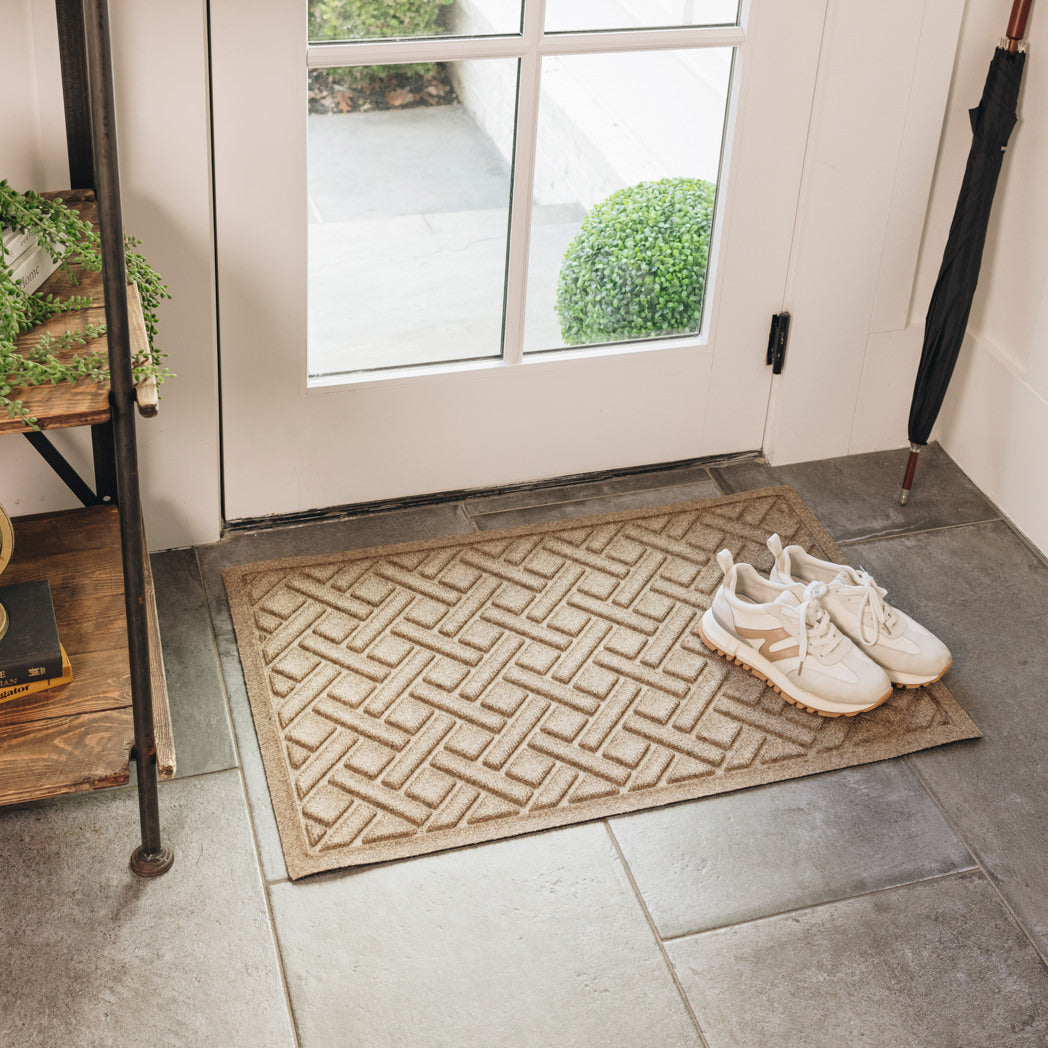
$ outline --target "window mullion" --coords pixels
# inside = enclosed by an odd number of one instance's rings
[[[611,30],[584,32],[562,32],[545,34],[539,47],[543,55],[565,55],[611,53],[628,53],[637,51],[737,47],[745,41],[745,31],[739,26],[715,26],[709,27],[626,30]]]
[[[307,46],[306,59],[308,69],[318,69],[347,66],[388,65],[423,62],[451,62],[475,59],[517,57],[525,46],[520,35],[507,36],[452,38],[435,37],[406,40],[350,41],[343,42],[311,44]]]
[[[745,39],[744,31],[736,26],[556,33],[543,35],[540,24],[533,33],[526,17],[524,34],[483,37],[436,37],[405,40],[352,41],[315,43],[307,46],[307,67],[313,69],[347,66],[394,64],[430,61],[447,62],[488,58],[517,57],[525,49],[536,47],[544,54],[555,55],[712,47],[739,46]]]
[[[541,75],[540,44],[542,40],[545,15],[545,0],[527,0],[525,5],[523,35],[525,48],[520,64],[513,165],[509,244],[507,261],[506,308],[503,338],[503,360],[509,364],[519,364],[523,359],[524,328],[534,182],[535,160]]]

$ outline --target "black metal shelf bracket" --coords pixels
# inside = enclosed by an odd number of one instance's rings
[[[24,435],[28,441],[85,507],[102,504],[109,500],[92,490],[75,469],[54,445],[42,430],[25,431]]]

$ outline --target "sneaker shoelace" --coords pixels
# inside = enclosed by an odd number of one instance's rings
[[[832,585],[839,585],[844,588],[862,591],[857,612],[857,622],[860,639],[868,646],[876,645],[883,629],[889,636],[897,623],[896,611],[885,601],[887,590],[880,587],[869,573],[860,568],[855,573],[859,581],[858,587],[842,571],[833,581]],[[867,610],[872,624],[868,634],[867,623]]]
[[[805,587],[802,600],[797,609],[801,627],[798,640],[799,670],[803,667],[806,656],[809,650],[818,655],[825,653],[835,644],[838,638],[838,632],[834,626],[827,611],[821,606],[821,599],[826,593],[828,588],[826,584],[820,581],[813,581]]]

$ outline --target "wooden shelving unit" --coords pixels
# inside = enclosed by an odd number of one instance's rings
[[[119,509],[112,505],[15,518],[16,543],[14,556],[3,576],[4,584],[43,578],[50,581],[60,636],[74,669],[73,683],[0,704],[0,804],[11,804],[128,783],[129,757],[134,745],[132,695],[120,546]],[[175,759],[154,599],[151,587],[146,596],[150,622],[152,692],[159,776],[163,778],[174,775]]]
[[[27,353],[46,330],[54,335],[90,322],[106,324],[109,334],[79,351],[107,351],[112,379],[12,391],[38,421],[39,432],[14,419],[0,419],[0,434],[24,434],[84,504],[83,509],[14,518],[15,550],[2,582],[47,578],[50,582],[60,637],[74,669],[71,684],[0,704],[0,804],[17,803],[128,783],[131,759],[135,759],[142,841],[131,857],[131,870],[142,876],[158,876],[170,869],[174,854],[160,840],[157,779],[174,775],[175,759],[154,592],[142,522],[135,430],[137,392],[132,384],[131,359],[148,346],[137,290],[126,285],[107,0],[55,0],[62,66],[71,183],[85,187],[61,195],[101,232],[103,273],[79,273],[75,290],[66,276],[55,273],[40,291],[91,297],[92,308],[53,319],[18,340],[17,349]],[[46,430],[84,426],[91,428],[94,469],[94,486],[81,478],[46,436]],[[155,415],[155,405],[137,403],[143,415]]]
[[[128,783],[134,739],[133,710],[118,506],[103,504],[76,510],[15,518],[15,553],[2,579],[5,584],[44,578],[49,579],[61,639],[75,671],[72,684],[0,704],[0,804],[11,804]],[[84,426],[104,426],[110,422],[110,383],[82,381],[14,390],[43,430]],[[57,271],[40,290],[64,298],[74,293],[92,299],[92,308],[58,316],[20,337],[15,346],[26,354],[46,332],[55,335],[105,321],[105,299],[101,273],[74,270],[75,281]],[[145,572],[152,694],[157,750],[157,771],[162,779],[174,775],[175,759],[151,573],[146,562]],[[132,355],[149,349],[136,290],[128,288]],[[55,194],[97,228],[97,208],[92,190]],[[0,419],[0,434],[32,433],[20,419]],[[105,336],[76,351],[109,352]]]

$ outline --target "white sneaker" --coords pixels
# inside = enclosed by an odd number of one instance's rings
[[[925,628],[885,601],[886,591],[864,570],[815,558],[795,544],[784,548],[778,535],[772,535],[766,542],[775,559],[770,580],[783,585],[797,584],[804,585],[817,581],[826,584],[826,593],[821,601],[837,627],[884,669],[891,681],[900,687],[915,688],[941,679],[952,663],[952,656],[945,644]]]
[[[699,632],[706,645],[765,681],[790,702],[824,716],[851,716],[877,707],[892,695],[891,683],[883,671],[836,628],[820,602],[827,586],[820,582],[805,587],[782,585],[763,578],[750,564],[735,564],[729,550],[721,550],[716,557],[725,577],[700,623]]]

